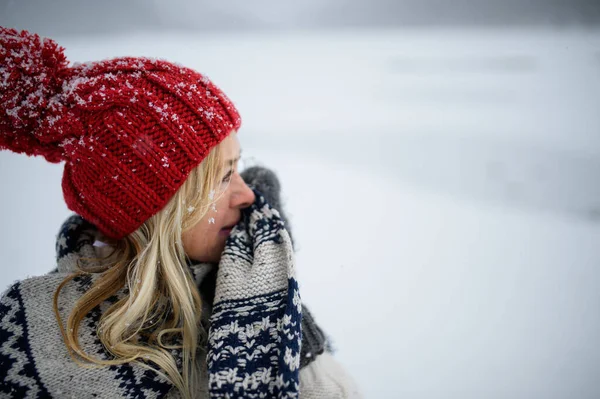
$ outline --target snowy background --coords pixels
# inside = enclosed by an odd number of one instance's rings
[[[51,36],[66,48],[70,61],[85,61],[123,55],[156,56],[181,63],[208,74],[238,105],[244,120],[240,134],[246,165],[260,164],[273,168],[280,176],[298,248],[297,261],[303,297],[324,329],[334,338],[338,357],[370,398],[600,398],[600,40],[599,13],[595,2],[528,2],[530,11],[515,9],[517,2],[482,2],[479,10],[467,1],[457,2],[466,13],[434,12],[432,2],[385,2],[388,12],[365,12],[362,20],[357,6],[340,21],[330,19],[339,1],[307,2],[302,10],[270,8],[261,13],[237,0],[234,10],[212,5],[207,16],[185,1],[154,3],[152,10],[128,8],[114,14],[113,30],[89,20],[89,32],[77,17],[71,21],[42,17],[56,11],[43,8],[44,2],[9,2],[0,18],[1,25],[33,29]],[[63,202],[60,186],[62,166],[4,151],[0,153],[0,178],[2,182],[0,248],[3,258],[1,286],[54,268],[54,236],[69,213]],[[125,15],[147,15],[156,17],[155,30],[136,20],[138,30],[121,23]],[[107,19],[112,1],[105,8],[92,10]],[[197,17],[198,30],[187,26]]]

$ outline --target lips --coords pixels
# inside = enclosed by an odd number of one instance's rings
[[[230,225],[223,228],[219,231],[219,235],[223,237],[227,237],[230,235],[233,228],[237,223]]]
[[[233,223],[222,228],[221,230],[230,230],[234,227],[239,223],[239,220],[237,220],[237,221]]]

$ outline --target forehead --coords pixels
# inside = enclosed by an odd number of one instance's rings
[[[224,160],[231,160],[239,157],[240,153],[240,144],[237,135],[238,134],[234,131],[223,140],[220,146],[222,156]]]

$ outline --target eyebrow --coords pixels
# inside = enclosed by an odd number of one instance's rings
[[[240,149],[239,155],[235,158],[226,161],[226,162],[228,165],[232,165],[233,163],[238,162],[241,158],[242,151]]]

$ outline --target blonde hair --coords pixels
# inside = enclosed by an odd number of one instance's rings
[[[133,362],[143,367],[152,369],[167,379],[178,388],[184,398],[192,398],[200,386],[200,369],[197,360],[196,351],[203,342],[198,341],[206,335],[200,325],[202,301],[188,264],[182,241],[182,233],[199,222],[207,213],[216,199],[209,193],[217,187],[223,168],[220,146],[216,146],[199,166],[192,170],[185,182],[164,208],[145,222],[141,227],[126,237],[113,243],[114,251],[96,268],[86,268],[80,265],[80,271],[67,277],[59,286],[54,295],[54,311],[66,346],[73,360],[85,367],[100,367]],[[78,337],[78,331],[83,318],[93,309],[126,286],[128,290],[123,298],[113,304],[101,316],[96,333],[114,359],[104,360],[91,356],[82,350]],[[64,327],[58,309],[58,299],[61,289],[75,276],[92,273],[101,273],[89,290],[78,299]],[[173,349],[181,349],[181,373],[173,353]],[[140,343],[140,336],[144,336],[148,342]],[[159,369],[150,366],[148,361],[157,365]]]

